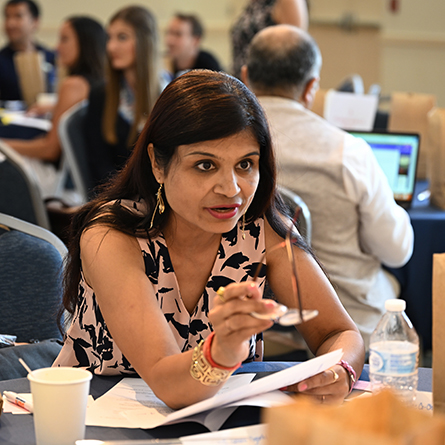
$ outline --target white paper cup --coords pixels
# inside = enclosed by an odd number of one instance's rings
[[[36,98],[36,103],[40,105],[54,105],[57,103],[58,95],[55,93],[39,93]]]
[[[28,374],[33,398],[33,411],[36,440],[37,445],[73,445],[76,440],[84,439],[85,433],[85,422],[87,402],[92,374],[88,371],[78,368],[60,367],[38,369]]]

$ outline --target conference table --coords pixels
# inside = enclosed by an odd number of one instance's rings
[[[406,300],[407,304],[406,312],[420,336],[422,346],[424,351],[431,350],[432,344],[432,276],[433,254],[445,252],[445,211],[432,206],[428,199],[419,200],[419,195],[428,189],[428,181],[418,181],[416,185],[415,196],[411,207],[408,211],[414,231],[414,250],[410,261],[402,268],[389,270],[397,277],[401,285],[401,293],[400,298]]]
[[[204,426],[196,423],[188,422],[154,428],[148,430],[142,429],[108,428],[87,426],[85,439],[112,440],[143,440],[175,438],[188,435],[209,432]],[[3,413],[0,417],[0,444],[17,445],[35,445],[33,416],[25,414],[20,415],[7,413]],[[258,424],[260,420],[260,408],[254,407],[241,406],[236,409],[223,425],[221,429],[225,429]],[[294,362],[253,362],[242,366],[236,373],[250,372],[257,373],[256,378],[260,378],[272,372],[276,372],[294,365]],[[94,376],[91,383],[90,394],[95,398],[102,395],[120,381],[124,377],[102,377]],[[30,393],[29,381],[25,378],[12,380],[0,381],[0,392],[7,390],[19,393]],[[419,368],[419,381],[418,390],[423,391],[431,391],[432,383],[432,370],[428,368]],[[360,379],[369,381],[368,366],[366,364]]]

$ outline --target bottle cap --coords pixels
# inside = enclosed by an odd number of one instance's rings
[[[405,310],[406,308],[406,303],[404,300],[398,299],[390,299],[385,301],[385,308],[387,311],[396,312],[400,312]]]

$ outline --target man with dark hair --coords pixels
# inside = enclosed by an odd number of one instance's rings
[[[55,74],[55,56],[53,52],[36,43],[34,37],[39,25],[39,17],[40,13],[39,8],[35,2],[31,0],[8,0],[4,7],[4,27],[5,33],[8,39],[8,43],[4,48],[0,50],[0,100],[4,101],[17,100],[23,100],[20,84],[14,63],[14,55],[19,52],[40,51],[44,53],[45,64],[42,68],[46,74],[47,91],[52,91]]]
[[[170,59],[171,67],[171,71],[174,78],[187,71],[193,69],[208,69],[216,71],[221,71],[220,64],[214,56],[208,52],[200,49],[201,41],[204,33],[202,25],[196,16],[183,14],[176,14],[170,22],[167,31],[166,36],[167,54]]]
[[[254,37],[248,52],[247,66],[242,67],[242,79],[257,95],[270,122],[277,159],[279,184],[297,193],[305,202],[310,210],[312,223],[312,247],[325,268],[344,306],[359,328],[368,348],[370,335],[384,312],[384,301],[399,296],[400,287],[398,281],[381,266],[400,267],[410,259],[413,247],[413,233],[408,214],[395,202],[389,185],[370,148],[365,142],[346,133],[310,111],[318,86],[322,59],[318,46],[309,34],[291,25],[279,25],[264,29]]]

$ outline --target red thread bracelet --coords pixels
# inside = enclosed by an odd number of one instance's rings
[[[216,333],[212,332],[205,341],[202,349],[204,358],[205,358],[212,367],[221,369],[229,371],[233,371],[240,367],[241,366],[241,362],[237,363],[235,366],[231,367],[226,367],[216,363],[212,358],[211,355],[211,347],[215,334]]]

